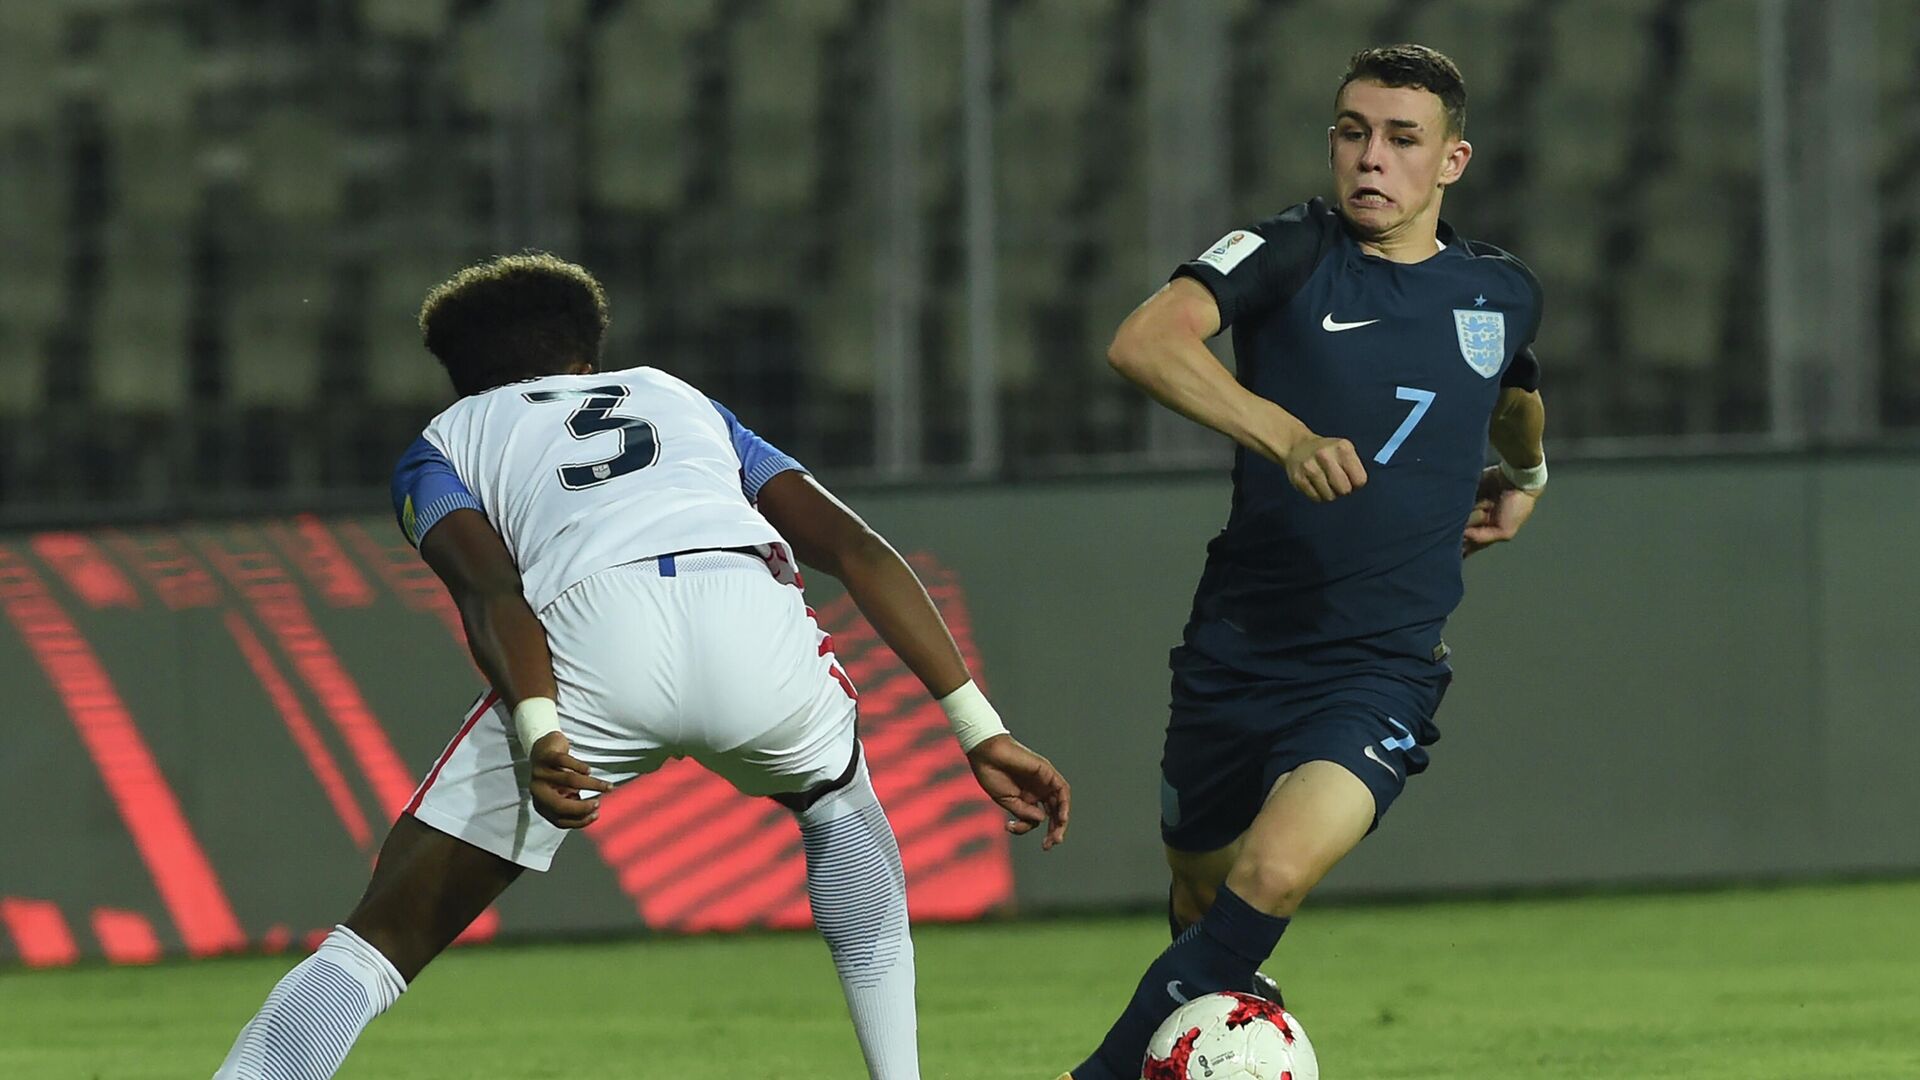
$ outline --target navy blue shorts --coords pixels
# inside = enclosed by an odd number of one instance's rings
[[[1352,669],[1315,680],[1279,680],[1253,675],[1221,665],[1182,646],[1173,650],[1171,716],[1162,756],[1162,832],[1165,845],[1180,851],[1205,852],[1228,846],[1252,823],[1277,778],[1307,761],[1326,760],[1340,764],[1363,781],[1374,795],[1375,825],[1404,787],[1407,778],[1427,769],[1428,747],[1441,737],[1433,721],[1452,674],[1444,661],[1411,673],[1386,667]]]

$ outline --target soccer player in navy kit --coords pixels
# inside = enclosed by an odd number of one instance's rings
[[[1115,369],[1173,410],[1236,439],[1233,500],[1227,526],[1213,539],[1182,644],[1172,651],[1172,711],[1163,754],[1162,830],[1172,877],[1170,916],[1176,940],[1149,968],[1120,1019],[1070,1080],[1134,1080],[1151,1032],[1183,1000],[1213,991],[1249,989],[1307,892],[1375,826],[1410,775],[1426,769],[1437,709],[1451,676],[1441,631],[1462,595],[1462,556],[1514,537],[1546,484],[1538,365],[1530,348],[1543,313],[1540,286],[1522,263],[1496,248],[1462,238],[1438,218],[1445,189],[1462,177],[1473,150],[1464,139],[1465,87],[1453,62],[1423,45],[1396,45],[1357,53],[1339,87],[1329,138],[1335,201],[1314,199],[1226,237],[1189,264],[1122,323],[1108,354]],[[1238,380],[1207,351],[1205,339],[1232,327]],[[1483,470],[1489,441],[1502,464]]]

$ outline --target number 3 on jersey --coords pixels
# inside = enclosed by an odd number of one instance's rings
[[[584,440],[606,432],[617,433],[620,449],[614,456],[598,461],[566,464],[556,470],[563,486],[569,490],[590,488],[654,464],[659,458],[659,444],[655,427],[644,419],[610,415],[630,393],[625,385],[612,384],[576,391],[536,391],[523,394],[528,402],[541,403],[577,399],[580,403],[567,420],[567,427],[573,438]]]
[[[1413,401],[1414,405],[1410,413],[1373,459],[1378,464],[1387,464],[1395,453],[1428,411],[1437,395],[1431,391],[1403,386],[1396,388],[1396,398],[1403,401]]]

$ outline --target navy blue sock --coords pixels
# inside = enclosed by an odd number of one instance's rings
[[[1290,920],[1267,915],[1249,905],[1229,888],[1222,886],[1211,909],[1200,922],[1183,933],[1148,969],[1127,1007],[1093,1055],[1071,1072],[1075,1080],[1137,1080],[1148,1043],[1154,1031],[1182,1001],[1220,990],[1246,990],[1254,972],[1272,953]]]

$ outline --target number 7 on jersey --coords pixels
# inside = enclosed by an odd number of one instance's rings
[[[1414,406],[1404,421],[1375,456],[1374,461],[1379,464],[1387,464],[1405,440],[1419,423],[1429,409],[1436,396],[1436,392],[1403,386],[1396,388],[1396,399],[1414,402]]]

